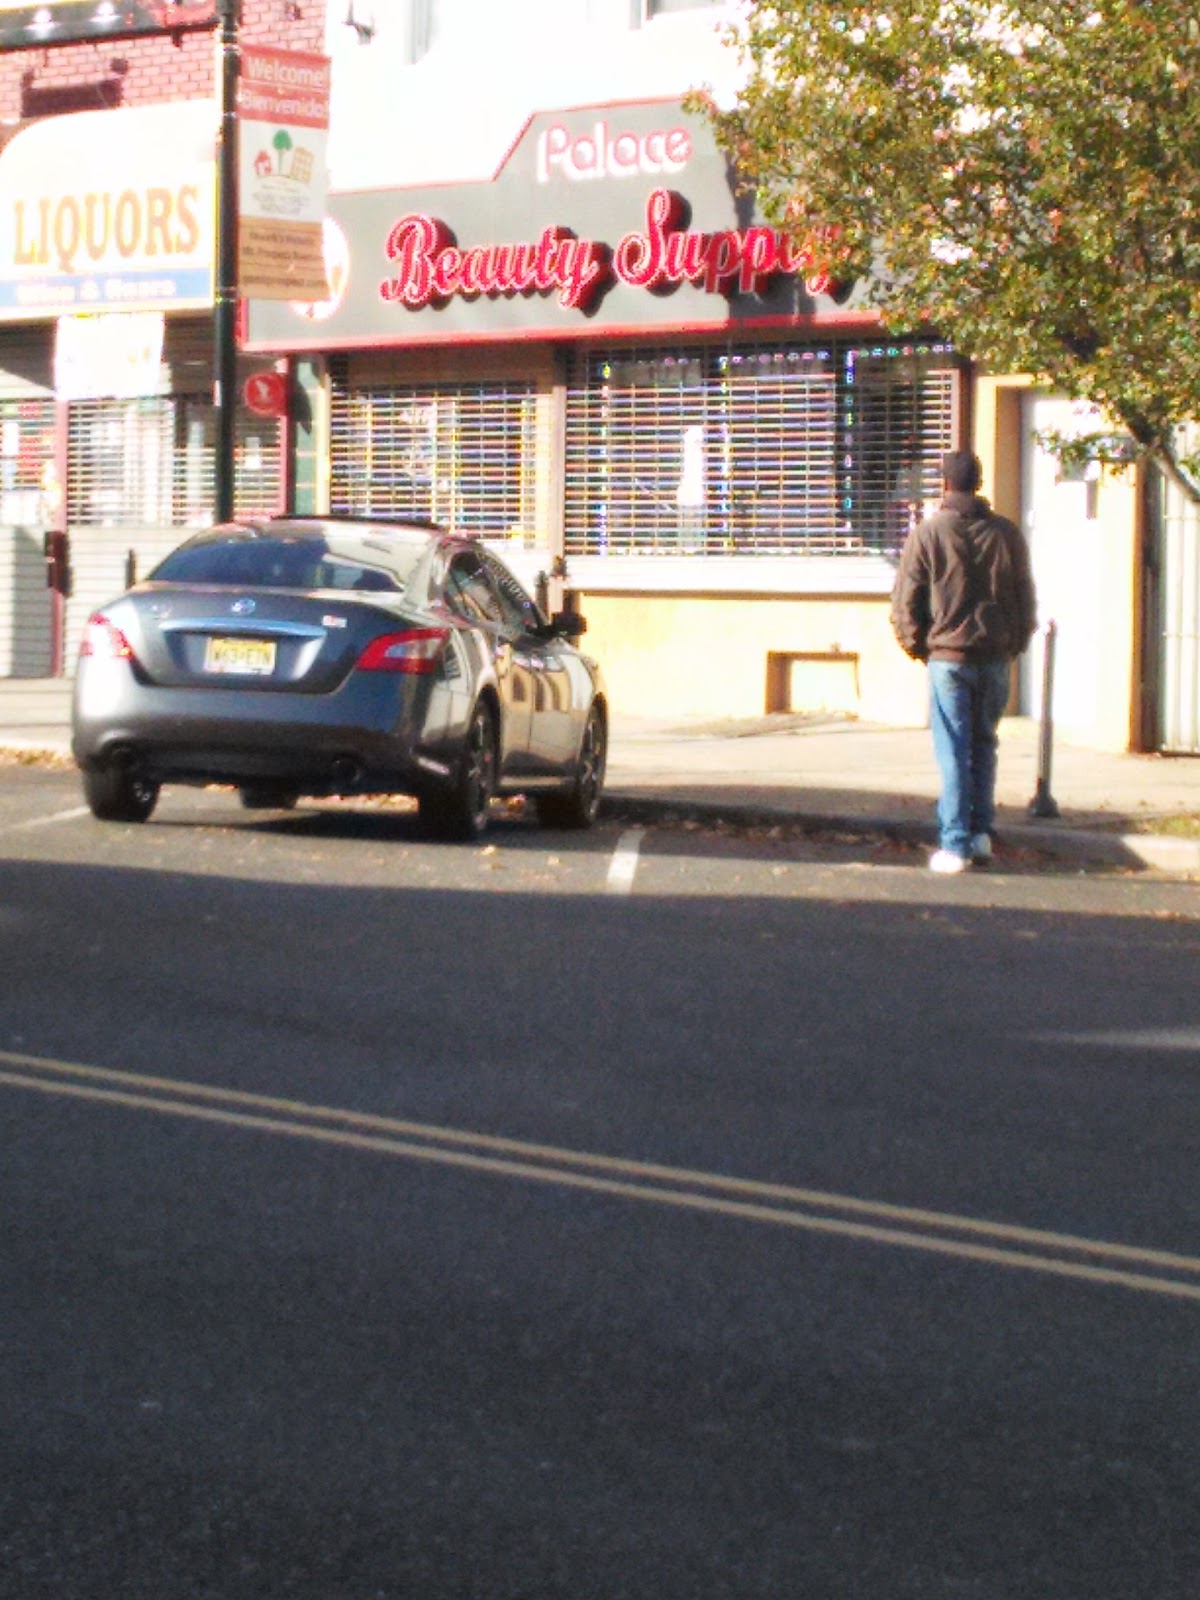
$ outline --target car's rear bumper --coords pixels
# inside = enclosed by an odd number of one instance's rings
[[[341,793],[379,789],[415,792],[427,781],[436,782],[446,769],[439,753],[445,730],[445,697],[432,685],[401,684],[386,675],[351,684],[334,694],[309,696],[252,690],[156,688],[133,680],[124,685],[107,669],[100,675],[82,674],[77,681],[73,709],[72,750],[78,765],[89,771],[123,763],[154,782],[235,783],[272,780],[312,793]]]

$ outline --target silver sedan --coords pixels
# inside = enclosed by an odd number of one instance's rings
[[[608,714],[601,670],[576,644],[584,619],[567,612],[547,619],[508,568],[477,540],[421,523],[294,517],[216,526],[185,541],[146,578],[91,616],[85,628],[74,686],[72,746],[90,809],[100,819],[140,823],[151,815],[164,782],[235,786],[249,807],[291,807],[302,797],[396,793],[416,796],[422,822],[437,835],[470,840],[483,832],[494,795],[528,793],[544,824],[586,828],[597,815],[605,768]]]

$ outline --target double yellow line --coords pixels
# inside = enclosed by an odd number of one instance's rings
[[[0,1085],[338,1146],[344,1148],[856,1240],[1200,1302],[1200,1258],[808,1189],[602,1155],[207,1085],[0,1051]]]

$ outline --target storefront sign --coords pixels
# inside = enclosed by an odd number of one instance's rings
[[[211,305],[214,234],[214,136],[217,125],[216,105],[206,101],[59,116],[31,123],[14,135],[0,152],[0,321],[40,320],[81,311],[195,309]]]
[[[537,176],[540,184],[559,176],[575,181],[635,177],[651,178],[677,175],[685,170],[694,150],[691,131],[680,123],[639,132],[602,118],[580,133],[556,122],[539,135],[537,143]]]
[[[120,313],[63,317],[57,320],[54,360],[55,396],[60,400],[108,397],[132,398],[159,394],[164,335],[164,315],[152,312]]]
[[[547,227],[536,244],[483,245],[464,251],[452,245],[448,229],[440,222],[423,214],[403,217],[389,233],[385,251],[393,264],[394,275],[380,284],[379,297],[418,309],[458,295],[469,296],[555,291],[563,308],[585,308],[593,298],[601,278],[607,275],[600,244],[575,239],[563,228]]]
[[[687,114],[676,101],[533,116],[494,179],[485,183],[331,194],[326,241],[338,240],[342,253],[336,287],[319,304],[250,305],[245,349],[276,351],[524,337],[556,339],[618,333],[632,335],[867,318],[858,289],[835,282],[816,265],[816,253],[756,215],[705,121]]]
[[[686,205],[679,194],[657,188],[648,198],[644,229],[625,234],[613,250],[601,242],[577,239],[561,227],[547,227],[536,243],[480,245],[464,251],[453,245],[444,223],[424,215],[404,216],[390,232],[385,249],[395,272],[378,287],[381,298],[418,309],[455,296],[504,295],[554,291],[563,308],[586,310],[604,283],[615,279],[633,287],[658,291],[685,283],[699,284],[708,292],[754,294],[763,282],[779,272],[803,277],[811,293],[831,293],[832,277],[814,269],[811,255],[773,228],[730,229],[710,234],[688,231],[680,226]]]
[[[253,373],[247,378],[243,387],[243,399],[248,410],[258,416],[278,418],[286,415],[288,407],[288,397],[287,380],[283,374],[275,371]]]
[[[325,213],[327,180],[326,156],[330,95],[330,61],[326,56],[248,45],[243,48],[238,90],[239,170],[238,286],[244,298],[321,300],[328,294],[322,248],[322,221]]]
[[[112,0],[0,0],[0,50],[45,47],[87,41],[113,40],[132,36],[214,27],[217,19],[215,0],[120,0],[119,5]]]

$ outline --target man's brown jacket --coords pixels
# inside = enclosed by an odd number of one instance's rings
[[[918,660],[982,661],[1011,659],[1025,650],[1036,626],[1036,605],[1027,544],[1018,526],[994,512],[985,498],[968,493],[948,490],[939,509],[910,533],[903,550],[892,593],[891,623],[904,652]]]

